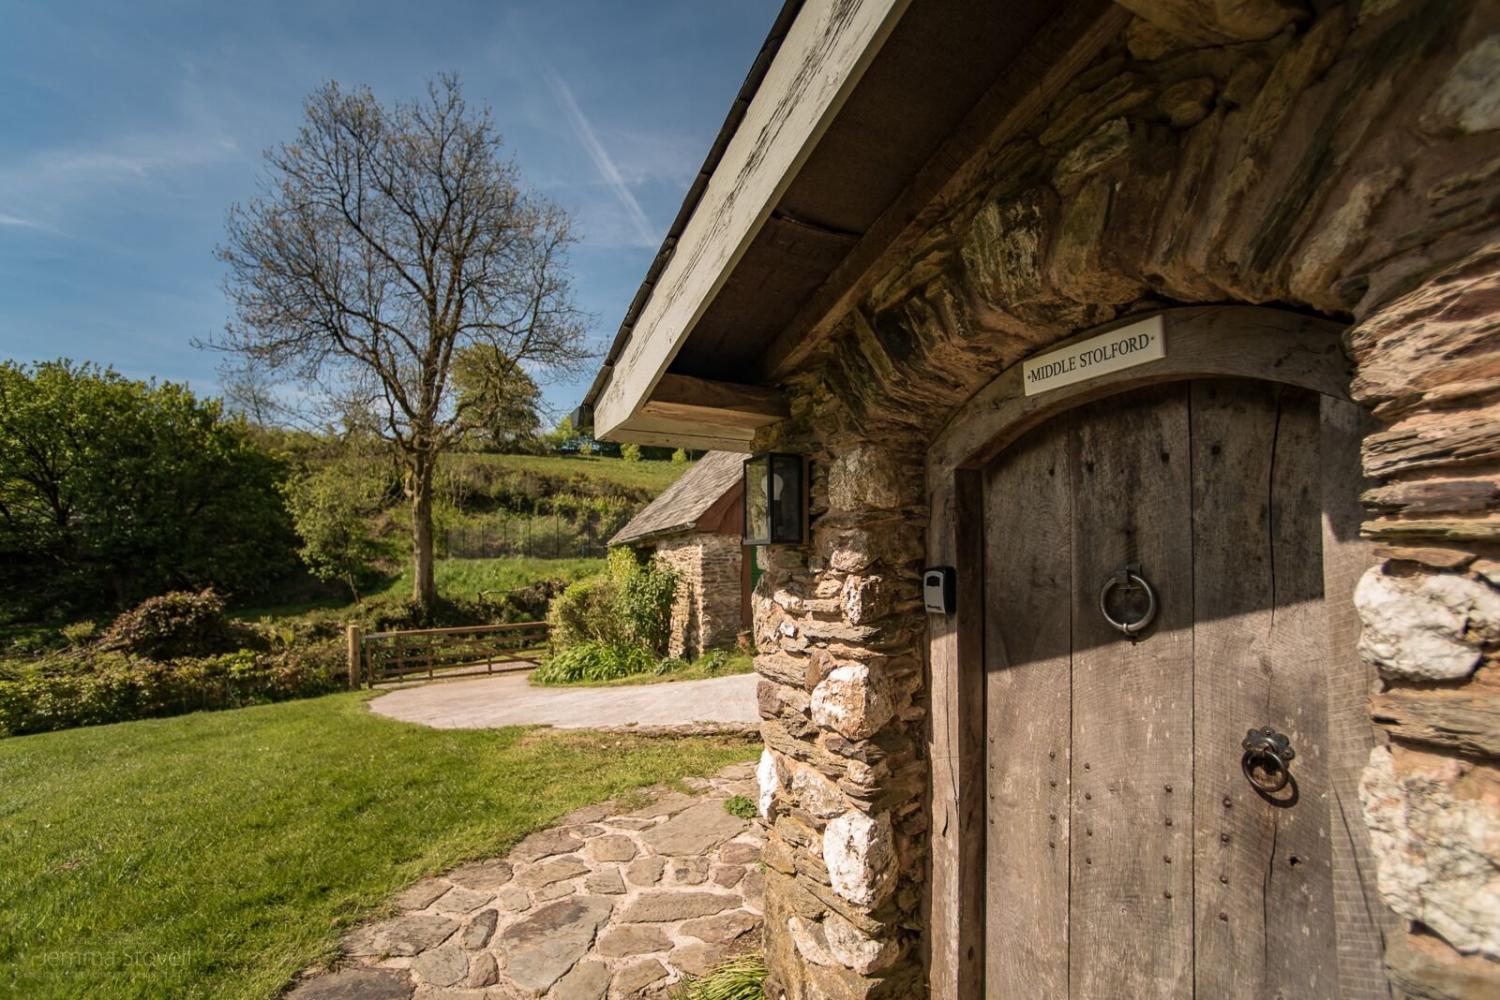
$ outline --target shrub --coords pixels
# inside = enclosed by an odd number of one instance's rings
[[[621,445],[621,458],[628,462],[639,462],[642,457],[641,447],[637,444],[631,443],[626,443]]]
[[[671,632],[672,611],[679,582],[677,571],[662,563],[653,561],[640,566],[626,575],[619,588],[616,604],[623,625],[631,641],[658,656],[665,655]]]
[[[336,639],[273,654],[244,650],[204,657],[157,662],[115,651],[95,653],[85,658],[58,657],[24,669],[11,680],[0,680],[0,737],[179,714],[201,710],[225,709],[327,693],[343,687],[344,652]]]
[[[641,563],[627,549],[611,550],[606,573],[575,582],[554,599],[548,614],[554,646],[564,649],[586,642],[595,642],[610,646],[631,645],[650,653],[654,659],[664,655],[670,637],[672,608],[678,585],[678,574],[670,567],[655,561]]]
[[[671,462],[679,465],[688,463],[688,454],[684,449],[678,448],[672,453]]]
[[[531,675],[531,682],[542,685],[576,683],[582,681],[608,681],[652,672],[657,666],[658,660],[644,649],[633,645],[587,640],[566,648],[550,658]]]
[[[224,600],[210,588],[196,593],[177,591],[150,598],[117,617],[100,643],[104,649],[123,651],[155,659],[208,654],[225,651],[231,645],[229,623],[224,613]]]
[[[610,575],[597,575],[571,583],[551,604],[547,618],[552,630],[552,641],[557,648],[565,649],[589,642],[619,644],[624,638],[615,609],[617,590],[615,582]]]

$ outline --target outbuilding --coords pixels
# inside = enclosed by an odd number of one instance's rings
[[[964,0],[790,0],[782,11],[590,391],[583,413],[603,439],[796,456],[773,501],[802,509],[757,555],[765,570],[752,595],[765,749],[760,768],[771,997],[1465,997],[1500,994],[1500,146],[1500,6],[1488,0],[1150,0],[975,3]]]
[[[735,648],[750,629],[751,563],[742,542],[743,508],[743,455],[712,450],[696,461],[675,483],[645,507],[609,540],[610,546],[627,546],[670,566],[678,573],[680,585],[674,610],[668,652],[673,656],[695,658],[706,650]]]

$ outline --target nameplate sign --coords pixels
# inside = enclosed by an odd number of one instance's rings
[[[1162,317],[1158,315],[1045,354],[1024,363],[1023,374],[1024,395],[1030,396],[1152,361],[1163,359],[1166,354]]]

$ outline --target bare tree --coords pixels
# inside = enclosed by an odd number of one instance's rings
[[[303,389],[346,408],[352,398],[377,415],[380,431],[400,456],[410,506],[415,598],[429,607],[435,598],[431,485],[438,457],[463,429],[465,404],[451,391],[449,375],[457,349],[482,344],[516,367],[543,374],[574,370],[588,356],[582,315],[573,304],[566,255],[573,241],[568,215],[554,204],[522,189],[517,168],[503,153],[488,107],[473,113],[465,104],[457,78],[443,77],[429,85],[425,100],[383,108],[366,88],[347,91],[332,82],[310,96],[297,140],[266,152],[267,171],[260,198],[231,208],[220,258],[229,266],[226,289],[237,316],[210,345],[231,352],[248,365],[303,382]]]

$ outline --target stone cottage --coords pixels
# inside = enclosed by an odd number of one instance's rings
[[[956,0],[789,0],[628,314],[583,409],[605,439],[806,456],[812,465],[804,541],[765,547],[753,602],[766,750],[760,766],[772,997],[1474,997],[1500,994],[1500,5],[1490,0],[1068,0],[981,5]]]
[[[743,499],[742,454],[712,451],[700,458],[682,477],[638,513],[608,542],[612,546],[629,546],[674,567],[682,582],[673,612],[669,655],[695,657],[706,650],[735,647],[740,636],[750,629],[751,564],[742,545]]]

